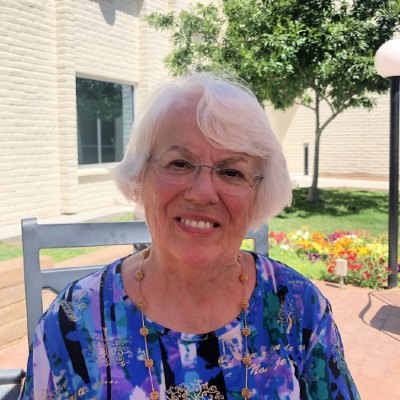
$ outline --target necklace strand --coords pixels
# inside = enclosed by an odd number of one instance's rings
[[[155,362],[150,357],[148,347],[147,338],[149,331],[145,324],[144,311],[146,303],[142,294],[142,281],[145,276],[143,269],[144,261],[150,256],[150,247],[141,252],[141,264],[139,269],[135,275],[139,288],[139,295],[138,306],[141,312],[141,321],[142,325],[140,329],[140,335],[144,338],[145,358],[144,363],[148,371],[151,387],[150,400],[158,400],[160,397],[160,393],[155,389],[152,371]],[[242,362],[245,367],[245,384],[241,391],[241,395],[243,399],[247,400],[251,398],[252,393],[248,386],[248,381],[249,367],[252,362],[248,346],[248,338],[251,333],[251,329],[247,326],[247,315],[249,306],[249,302],[246,296],[246,292],[248,277],[244,270],[240,254],[237,259],[241,268],[241,272],[239,276],[240,281],[243,285],[243,300],[241,305],[243,325],[241,329],[241,332],[244,338],[244,343],[245,353],[242,357]]]

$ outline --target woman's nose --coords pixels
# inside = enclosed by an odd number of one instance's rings
[[[194,174],[193,179],[184,192],[184,197],[188,200],[195,201],[202,204],[215,203],[218,201],[219,197],[217,189],[215,185],[214,173],[213,169],[207,166],[199,166]]]

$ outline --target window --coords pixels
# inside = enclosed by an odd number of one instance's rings
[[[76,78],[78,133],[78,161],[80,165],[87,164],[91,164],[106,163],[120,161],[123,156],[125,148],[129,139],[130,131],[133,120],[133,86],[126,85],[89,79]]]

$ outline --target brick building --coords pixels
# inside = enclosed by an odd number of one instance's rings
[[[124,201],[110,177],[110,170],[121,157],[129,135],[129,127],[150,91],[169,76],[163,65],[163,58],[171,48],[167,36],[149,27],[144,17],[153,11],[178,11],[190,4],[190,0],[27,0],[21,1],[3,0],[0,7],[0,225],[17,223],[23,217],[36,216],[40,218],[64,213],[68,214],[111,205]],[[321,147],[321,174],[345,174],[388,177],[388,99],[383,96],[374,112],[359,111],[347,112],[337,118],[323,135]],[[292,172],[304,172],[304,144],[309,143],[310,174],[312,170],[313,126],[313,115],[299,107],[284,113],[273,112],[270,116],[273,125],[282,142]]]

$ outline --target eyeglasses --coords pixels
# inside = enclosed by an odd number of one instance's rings
[[[214,184],[217,190],[232,195],[241,195],[253,190],[264,177],[260,175],[253,175],[250,171],[246,171],[244,167],[239,168],[228,164],[220,167],[201,164],[197,164],[179,157],[175,154],[167,154],[162,155],[150,154],[147,159],[154,161],[156,173],[166,182],[176,185],[188,186],[193,183],[202,168],[210,168],[212,175]]]

